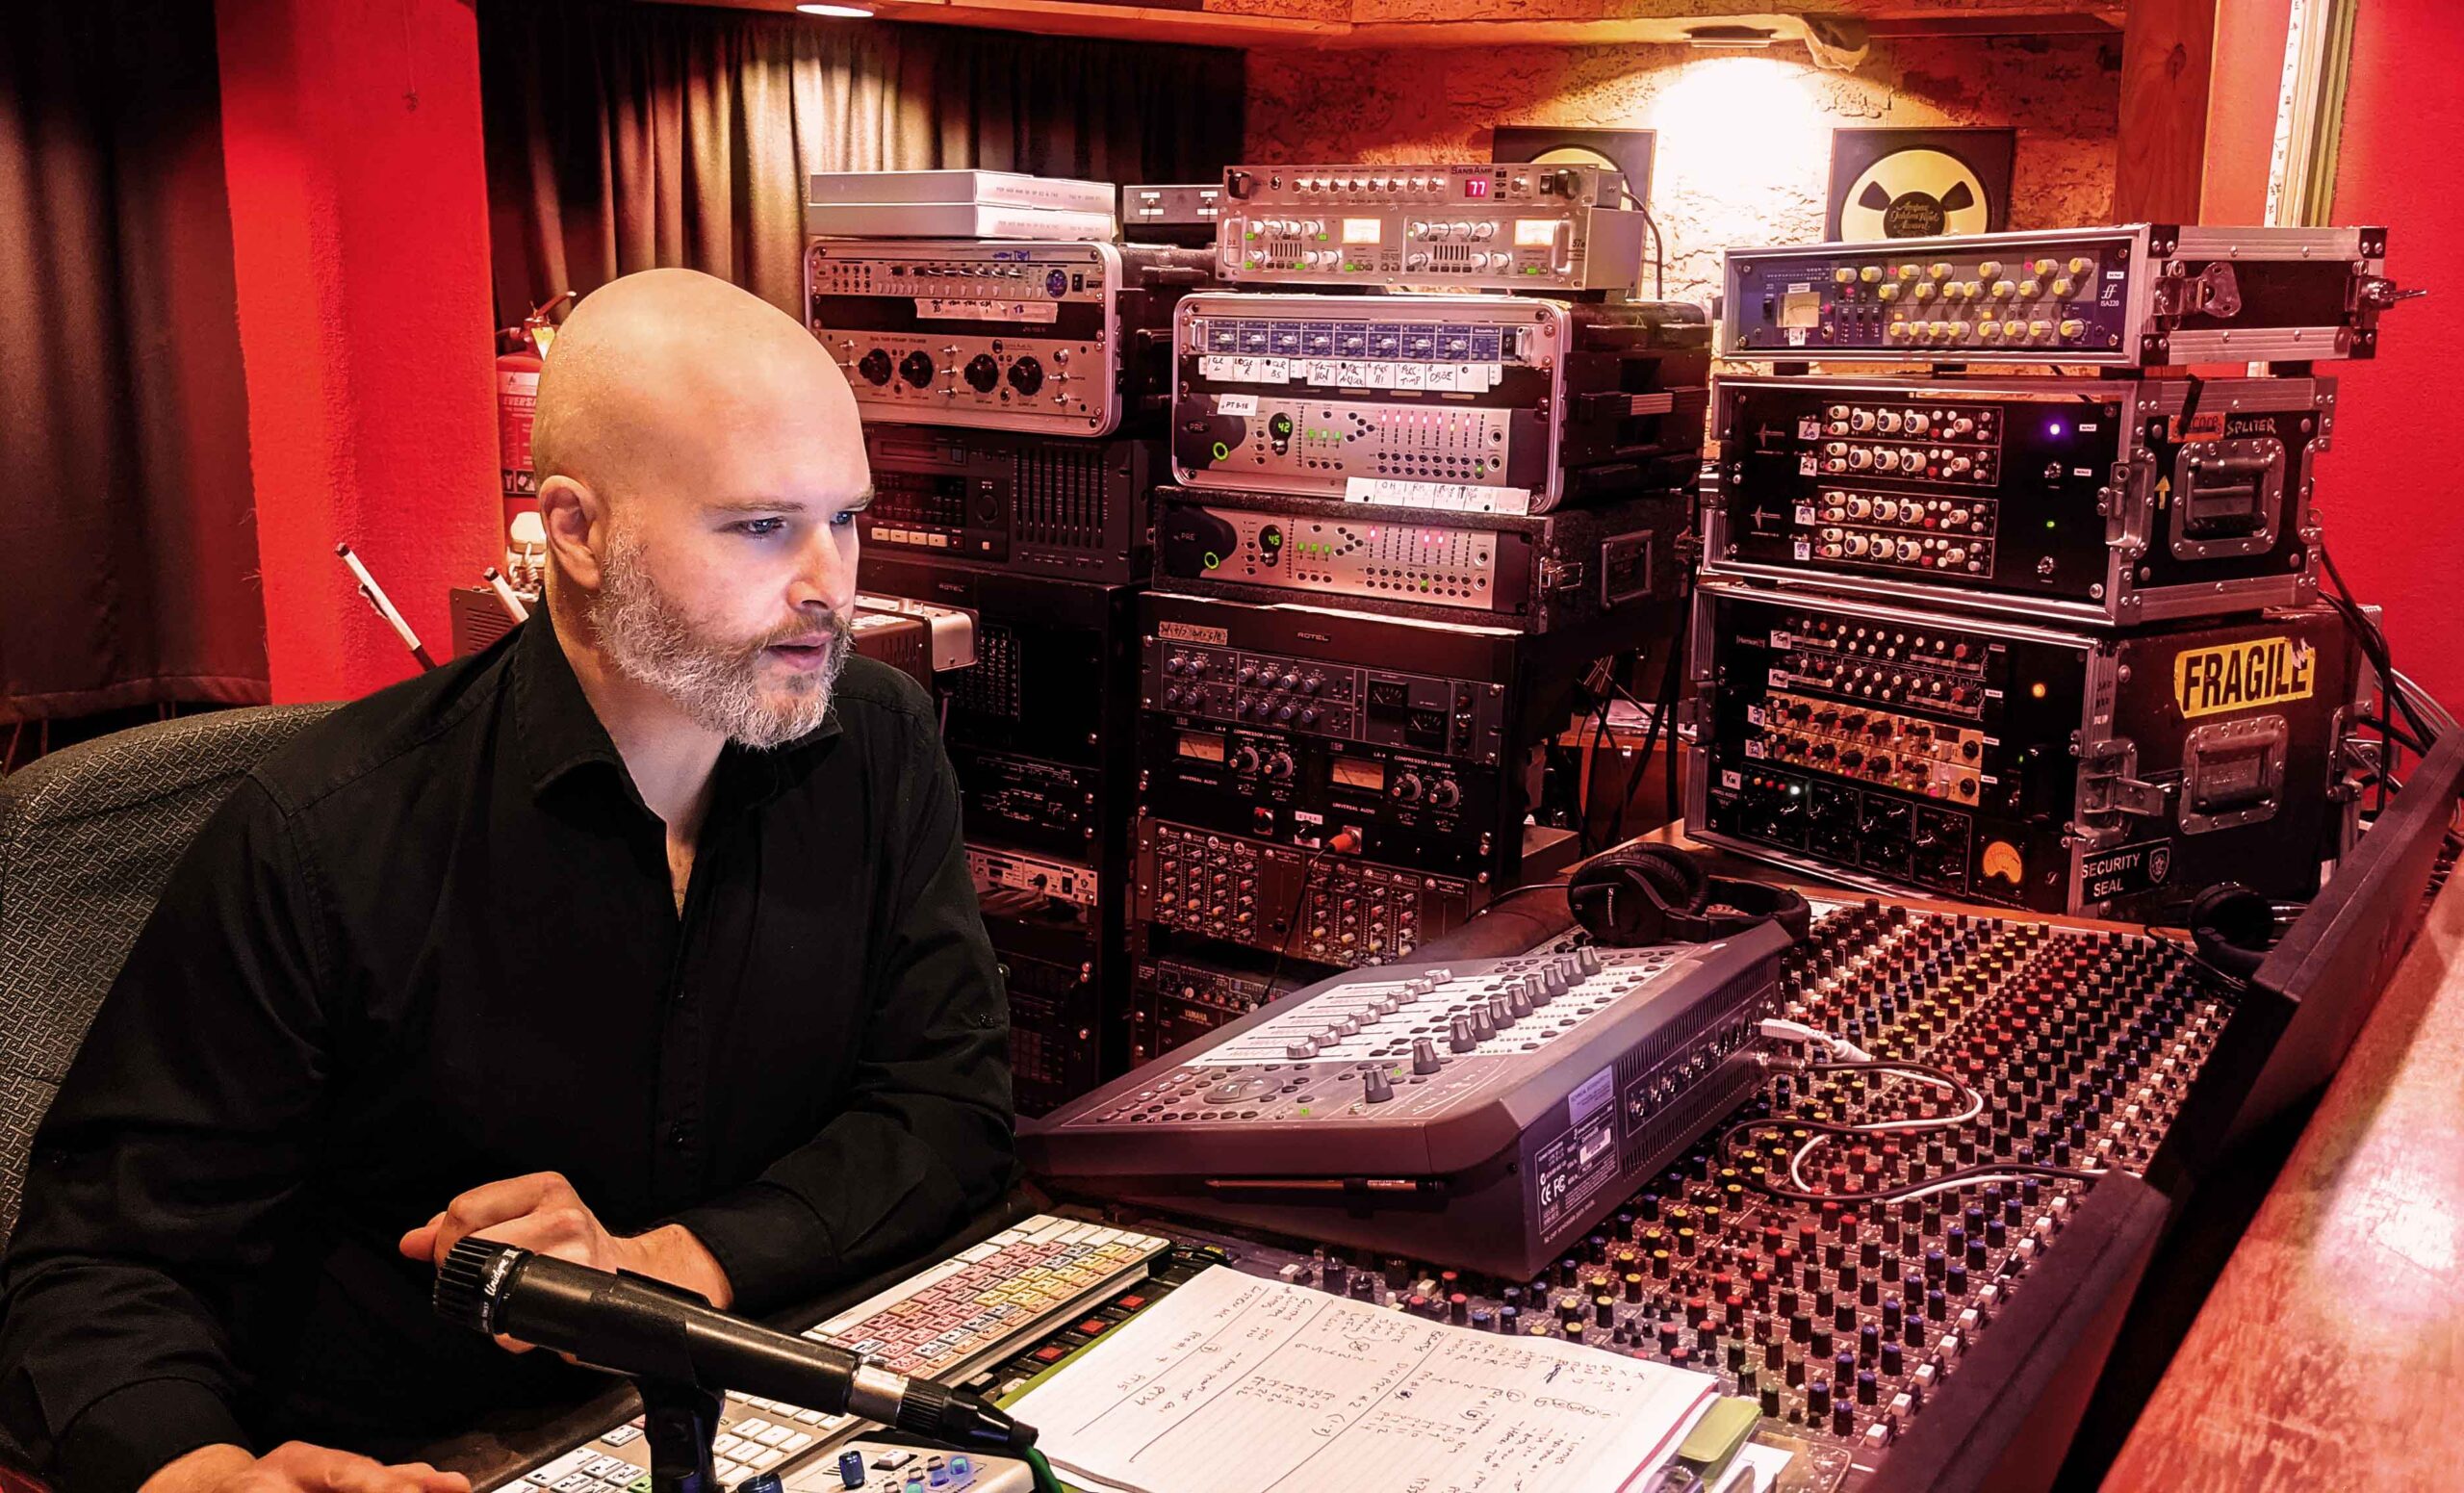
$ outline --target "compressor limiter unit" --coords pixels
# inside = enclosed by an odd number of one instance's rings
[[[806,283],[808,325],[843,367],[864,420],[1009,430],[1042,435],[1103,436],[1161,418],[1169,370],[1166,335],[1174,303],[1186,291],[1212,283],[1211,255],[1200,249],[1083,242],[815,239],[807,247]]]
[[[1400,965],[1337,975],[1233,1021],[1019,1130],[1020,1159],[1057,1187],[1381,1252],[1398,1251],[1520,1280],[1543,1271],[1760,1084],[1754,1041],[1759,1019],[1777,1014],[1784,932],[1767,924],[1717,942]]]
[[[2383,271],[2385,228],[2232,227],[2145,224],[1730,250],[1726,256],[1724,356],[1759,360],[1876,359],[1964,364],[2039,363],[2136,367],[2213,363],[2357,359],[2375,356],[2377,318],[2400,296]]]
[[[1715,403],[1720,456],[1707,490],[1707,572],[2104,628],[2304,604],[2316,598],[2311,569],[2313,456],[2328,448],[2337,402],[2334,380],[2310,378],[1898,379],[1728,377],[1718,383]]]
[[[2337,613],[2323,606],[2119,634],[2076,633],[1859,600],[1828,599],[1706,579],[1698,589],[1692,639],[1699,754],[1688,777],[1688,835],[1751,856],[1866,886],[2049,913],[2174,922],[2201,888],[2235,880],[2275,899],[2306,899],[2350,841],[2351,799],[2337,763],[2357,677],[2352,639]]]
[[[1701,308],[1678,302],[1590,304],[1497,295],[1368,296],[1205,293],[1185,297],[1174,311],[1176,363],[1171,422],[1173,480],[1190,489],[1247,491],[1474,511],[1533,513],[1594,495],[1690,484],[1702,447],[1710,356],[1707,322]]]
[[[1623,173],[1600,167],[1511,164],[1356,166],[1238,166],[1226,169],[1218,211],[1218,269],[1229,283],[1386,286],[1560,293],[1597,293],[1629,289],[1638,281],[1647,219],[1633,208]]]

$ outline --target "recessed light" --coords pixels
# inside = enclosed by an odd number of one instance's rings
[[[856,5],[833,3],[801,3],[794,8],[800,13],[818,16],[847,18],[870,18],[874,13],[866,7]]]
[[[1684,33],[1690,45],[1699,48],[1766,48],[1772,45],[1776,35],[1773,30],[1741,24],[1708,24],[1687,28]]]

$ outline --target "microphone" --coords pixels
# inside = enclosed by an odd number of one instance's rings
[[[441,1316],[489,1335],[507,1335],[618,1373],[717,1392],[735,1391],[833,1414],[851,1413],[945,1445],[1018,1454],[1033,1445],[1038,1433],[976,1396],[893,1372],[834,1345],[771,1329],[713,1308],[697,1295],[629,1273],[607,1273],[477,1237],[455,1244],[437,1271],[431,1303]]]

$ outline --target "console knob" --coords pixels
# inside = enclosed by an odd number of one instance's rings
[[[1428,1075],[1439,1071],[1441,1064],[1434,1042],[1426,1038],[1415,1039],[1412,1047],[1412,1070],[1417,1075]]]

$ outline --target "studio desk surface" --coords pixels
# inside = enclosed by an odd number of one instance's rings
[[[2103,1481],[2104,1493],[2363,1489],[2375,1493],[2456,1486],[2456,1454],[2440,1431],[2464,1393],[2464,886],[2443,891]],[[434,1459],[486,1487],[630,1412],[629,1394],[620,1390],[546,1421],[509,1416],[431,1449]],[[963,1245],[1043,1202],[1033,1188],[1014,1194],[952,1246]],[[906,1273],[896,1272],[832,1295],[830,1307],[852,1301]],[[1651,837],[1684,842],[1666,829]],[[1738,862],[1722,873],[1754,874]]]
[[[2378,1493],[2458,1486],[2460,1458],[2451,1431],[2464,1389],[2464,877],[2445,888],[2213,1290],[2104,1483],[2107,1493],[2355,1489]]]

